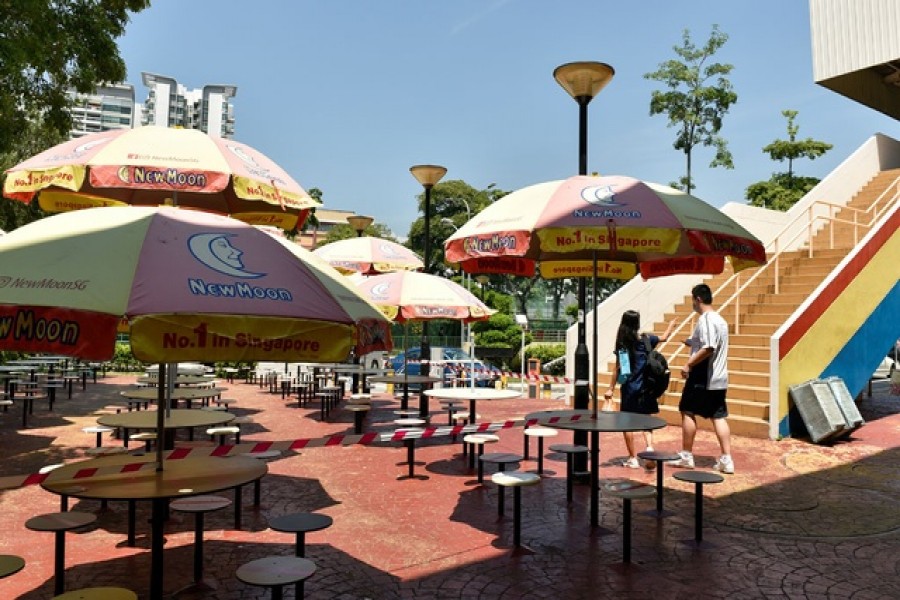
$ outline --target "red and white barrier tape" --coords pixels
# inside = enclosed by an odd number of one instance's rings
[[[551,424],[568,421],[575,421],[591,417],[580,415],[573,415],[534,419],[514,419],[500,422],[453,426],[431,427],[419,429],[397,431],[383,434],[373,433],[346,435],[341,434],[324,437],[270,442],[263,441],[231,445],[222,445],[211,447],[178,448],[163,453],[164,460],[177,460],[194,457],[217,456],[221,457],[257,453],[276,450],[283,451],[336,446],[367,445],[377,442],[394,442],[412,439],[423,439],[474,433],[481,433],[521,426],[529,426]],[[156,468],[156,461],[149,461],[99,467],[86,467],[78,471],[72,476],[73,480],[124,473],[135,473]],[[0,490],[18,488],[42,483],[52,472],[38,473],[20,476],[11,476],[0,478]]]

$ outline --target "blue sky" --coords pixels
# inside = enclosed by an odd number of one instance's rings
[[[542,181],[565,178],[577,173],[577,105],[551,77],[556,65],[585,59],[613,65],[617,75],[589,106],[588,170],[667,183],[684,174],[684,156],[672,148],[674,133],[663,116],[649,117],[649,95],[659,85],[642,77],[673,55],[683,29],[689,29],[696,44],[705,42],[714,23],[731,37],[715,59],[735,66],[730,78],[738,97],[721,130],[734,156],[735,170],[708,169],[711,149],[694,150],[695,194],[715,206],[744,201],[744,188],[785,168],[761,153],[762,146],[787,135],[782,109],[798,110],[799,135],[835,144],[832,151],[816,161],[801,161],[794,166],[801,175],[823,177],[877,131],[898,138],[897,122],[814,84],[807,0],[641,0],[637,1],[543,0],[255,0],[155,0],[150,8],[134,17],[119,45],[139,101],[146,98],[142,70],[173,77],[190,89],[213,83],[235,84],[236,139],[257,148],[283,166],[304,188],[322,188],[326,207],[369,214],[404,238],[417,215],[416,196],[423,190],[407,170],[412,164],[435,163],[449,168],[445,180],[460,179],[480,189],[492,184],[509,191]]]

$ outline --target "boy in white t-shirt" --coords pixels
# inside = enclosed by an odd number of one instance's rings
[[[682,417],[682,449],[679,453],[682,457],[673,465],[694,468],[692,449],[697,429],[696,416],[711,419],[722,454],[717,460],[714,468],[722,473],[734,474],[734,464],[731,456],[730,431],[726,418],[728,414],[726,399],[728,380],[727,360],[729,335],[727,322],[712,308],[712,292],[707,284],[698,284],[691,291],[693,310],[701,315],[691,337],[684,342],[692,347],[688,362],[681,369],[682,375],[686,380],[679,406]]]

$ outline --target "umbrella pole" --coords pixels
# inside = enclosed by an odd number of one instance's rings
[[[408,410],[408,321],[404,323],[404,380],[403,393],[401,403],[401,410]]]
[[[164,423],[166,407],[168,383],[167,371],[165,363],[159,363],[157,386],[158,393],[157,416],[156,464],[156,471],[160,473],[163,469],[162,455],[163,451]]]
[[[597,267],[598,263],[596,249],[592,253],[592,300],[593,310],[592,345],[592,371],[591,375],[593,402],[593,415],[596,420],[598,413],[598,395],[597,383],[598,361],[598,331],[597,298],[598,291],[597,280]]]

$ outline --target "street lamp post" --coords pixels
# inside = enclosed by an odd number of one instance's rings
[[[355,215],[347,218],[348,225],[357,232],[357,237],[361,237],[366,228],[374,222],[374,218],[367,216],[359,215]],[[360,372],[353,372],[352,387],[354,393],[359,393],[364,390],[360,390]],[[355,356],[355,362],[358,366],[361,362],[361,357],[354,352]],[[365,380],[363,375],[362,382],[362,386],[365,387]]]
[[[574,62],[559,66],[554,71],[553,76],[560,85],[579,105],[579,158],[578,175],[587,175],[587,108],[592,99],[607,85],[614,75],[614,69],[608,64],[596,62]],[[575,381],[574,400],[574,409],[587,409],[589,405],[590,359],[586,343],[585,309],[586,305],[586,283],[583,277],[578,279],[578,311],[577,344],[574,356],[574,377]],[[574,470],[578,472],[586,471],[587,459],[585,455],[581,454],[575,456]],[[574,444],[587,445],[587,432],[574,432]]]
[[[424,247],[423,251],[424,273],[430,273],[431,269],[430,259],[431,249],[430,228],[431,206],[431,190],[448,171],[445,167],[437,165],[416,165],[409,168],[411,173],[424,188]],[[430,357],[430,344],[428,338],[428,320],[422,320],[422,336],[420,346],[420,357],[421,361],[420,374],[427,375],[430,371],[429,363]],[[423,401],[420,404],[420,416],[424,418],[428,416],[427,402]]]
[[[372,217],[360,215],[355,215],[347,218],[348,225],[357,232],[357,238],[362,236],[366,228],[375,221]]]

